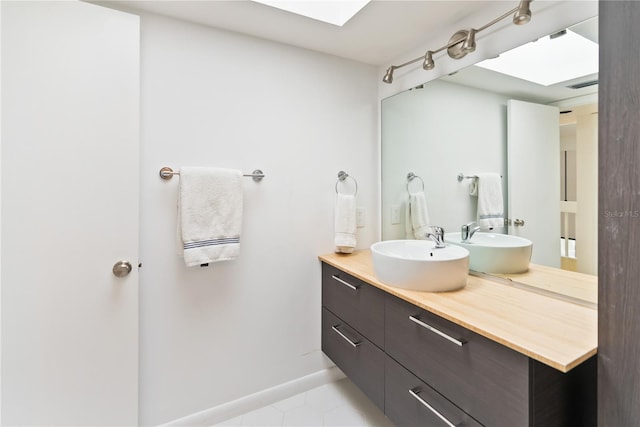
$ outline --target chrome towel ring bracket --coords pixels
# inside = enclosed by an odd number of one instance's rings
[[[355,185],[355,190],[353,194],[353,196],[357,195],[358,187],[357,181],[351,176],[347,173],[343,171],[339,171],[338,176],[338,180],[336,181],[335,188],[336,194],[339,194],[338,187],[339,182],[344,182],[347,178],[351,178],[353,181]]]
[[[419,179],[422,185],[422,191],[424,191],[424,187],[425,188],[423,179],[419,176],[415,175],[413,172],[409,172],[407,175],[407,191],[410,195],[411,193],[411,192],[409,188],[410,183],[415,179]]]

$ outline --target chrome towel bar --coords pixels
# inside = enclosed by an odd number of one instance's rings
[[[462,173],[459,173],[457,177],[458,182],[462,182],[465,179],[478,179],[478,177],[477,175],[467,176]],[[502,179],[502,174],[501,177]]]
[[[180,175],[180,171],[173,171],[173,169],[169,167],[164,167],[160,169],[159,174],[160,177],[165,180],[170,180],[175,175]],[[243,174],[244,177],[252,177],[253,180],[257,182],[261,181],[265,176],[261,170],[257,169],[250,174]]]

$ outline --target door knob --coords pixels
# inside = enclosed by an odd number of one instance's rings
[[[520,219],[515,219],[513,223],[514,223],[514,226],[523,226],[525,225],[525,221]]]
[[[114,264],[112,271],[115,276],[119,278],[122,278],[127,276],[132,270],[132,265],[127,261],[119,261]]]

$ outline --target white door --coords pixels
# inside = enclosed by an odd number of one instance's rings
[[[139,17],[82,2],[2,2],[2,235],[2,425],[137,425],[138,377],[138,209],[139,129]],[[134,267],[128,277],[116,278],[111,269],[118,259],[128,261]]]
[[[527,238],[533,242],[533,252],[531,262],[560,268],[560,216],[559,109],[555,107],[513,100],[509,100],[507,105],[508,117],[508,215],[512,222],[509,227],[509,233]],[[516,220],[525,222],[521,225]]]
[[[583,114],[578,115],[577,120],[577,195],[576,232],[576,249],[577,271],[585,274],[597,275],[598,259],[598,123],[597,111],[592,111],[598,107],[594,105],[592,109]]]

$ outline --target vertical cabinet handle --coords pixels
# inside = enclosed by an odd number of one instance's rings
[[[457,427],[452,423],[438,411],[429,404],[418,395],[419,391],[415,391],[418,389],[410,389],[409,392],[411,396],[412,396],[439,418],[449,427]]]
[[[417,317],[413,316],[409,316],[409,320],[410,320],[419,325],[438,335],[459,346],[464,346],[465,342],[459,339],[454,338],[435,328],[423,322]]]
[[[338,329],[341,325],[334,325],[336,326],[332,326],[332,330],[338,334],[339,335],[353,347],[355,348],[359,346],[360,346],[361,342],[354,342],[345,335]]]
[[[351,284],[343,280],[337,276],[336,275],[332,275],[332,278],[338,282],[348,287],[353,290],[358,290],[358,287]]]

